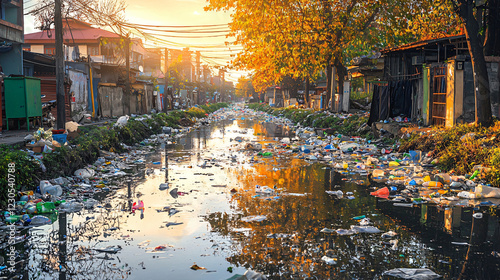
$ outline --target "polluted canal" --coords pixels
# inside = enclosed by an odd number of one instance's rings
[[[454,205],[438,205],[419,200],[394,199],[399,187],[390,187],[388,197],[377,197],[369,194],[388,185],[372,176],[371,171],[357,165],[367,156],[348,149],[343,154],[332,146],[325,150],[326,139],[299,137],[283,122],[273,123],[270,116],[240,109],[223,109],[212,117],[210,122],[187,129],[154,145],[141,146],[124,155],[106,153],[87,173],[114,165],[119,175],[130,174],[104,185],[87,186],[104,190],[81,192],[86,201],[72,202],[66,197],[65,210],[45,215],[53,221],[43,226],[18,228],[16,253],[21,260],[21,279],[387,279],[436,279],[496,279],[500,271],[500,232],[496,199],[475,201],[467,200],[454,201]],[[92,173],[80,183],[92,185]],[[3,246],[2,256],[8,261],[8,250]],[[409,164],[405,170],[418,168]]]

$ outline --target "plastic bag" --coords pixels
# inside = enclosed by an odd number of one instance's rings
[[[119,118],[118,119],[114,126],[116,127],[120,127],[120,128],[126,125],[129,119],[129,116],[127,115],[123,116],[122,116]]]
[[[74,175],[77,176],[79,176],[85,179],[88,178],[93,177],[95,173],[94,170],[90,169],[84,168],[83,169],[79,169],[75,171]]]
[[[397,268],[384,272],[383,275],[391,276],[403,279],[412,279],[419,280],[436,279],[441,278],[441,276],[428,269],[418,268]]]

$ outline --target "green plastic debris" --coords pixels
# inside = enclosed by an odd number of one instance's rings
[[[36,204],[37,212],[40,214],[47,213],[51,213],[55,211],[55,204],[52,202],[39,202]]]

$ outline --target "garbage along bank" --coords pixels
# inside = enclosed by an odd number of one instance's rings
[[[449,172],[453,175],[471,176],[476,170],[480,170],[479,177],[495,187],[500,187],[500,140],[500,121],[495,122],[493,126],[486,128],[470,124],[459,124],[451,128],[433,127],[430,132],[415,132],[395,136],[381,130],[380,139],[376,139],[372,131],[366,124],[368,120],[368,113],[360,115],[352,114],[335,114],[324,111],[318,111],[290,108],[274,108],[264,104],[248,104],[250,108],[266,112],[276,116],[282,116],[303,127],[307,127],[312,131],[316,130],[318,136],[329,135],[359,136],[374,143],[381,143],[388,144],[389,148],[400,153],[407,153],[411,151],[418,151],[426,155],[428,160],[445,172]]]
[[[264,104],[253,103],[248,105],[248,107],[254,110],[266,112],[274,116],[287,118],[295,124],[298,124],[304,127],[309,127],[318,130],[318,135],[321,136],[336,134],[334,135],[359,136],[371,140],[375,138],[371,128],[366,125],[368,119],[369,113],[343,114],[332,113],[328,111],[315,111],[311,109],[297,109],[292,107],[284,108],[274,108]],[[392,143],[392,135],[386,135],[386,140],[388,143]]]
[[[189,279],[377,279],[383,275],[398,277],[395,269],[406,275],[418,275],[456,279],[462,270],[465,278],[470,278],[480,271],[486,280],[498,274],[498,238],[490,237],[490,242],[473,254],[468,255],[467,222],[474,222],[474,230],[481,229],[481,223],[490,223],[492,233],[498,226],[498,220],[481,206],[470,207],[468,203],[491,200],[477,199],[459,199],[456,206],[431,206],[432,200],[401,201],[407,198],[404,185],[388,183],[388,198],[380,198],[369,194],[384,187],[387,181],[394,181],[404,168],[410,169],[409,160],[415,160],[414,167],[421,165],[411,154],[397,166],[397,155],[387,147],[373,145],[363,139],[352,137],[319,137],[306,127],[296,127],[288,120],[259,112],[230,108],[210,116],[189,129],[181,129],[172,137],[153,136],[124,153],[106,151],[93,164],[76,172],[74,176],[52,179],[40,185],[40,191],[55,197],[62,191],[64,197],[53,199],[46,195],[39,204],[29,197],[20,199],[19,208],[42,212],[66,209],[69,226],[65,242],[59,242],[56,225],[45,225],[42,216],[52,219],[51,214],[37,214],[31,217],[37,228],[24,227],[25,220],[16,222],[19,231],[17,252],[29,251],[29,273],[45,279],[55,279],[57,274],[76,275],[86,274],[84,278],[135,279]],[[432,234],[433,241],[427,240],[400,221],[379,211],[382,201],[395,209],[419,210],[417,222],[425,214],[427,224],[441,224],[443,230],[449,225],[460,230],[451,242],[440,234]],[[271,123],[288,127],[295,132],[266,138],[262,127]],[[61,246],[67,244],[65,259],[57,259]],[[434,171],[432,167],[422,166],[422,173]],[[472,212],[483,212],[483,218],[474,218]],[[444,213],[444,223],[433,211]],[[448,208],[458,209],[457,213],[449,214]],[[162,144],[158,146],[148,144],[155,141]]]
[[[115,123],[111,123],[101,127],[95,126],[82,128],[80,133],[75,138],[62,145],[53,139],[51,131],[41,129],[29,137],[27,146],[43,147],[43,149],[36,150],[30,147],[20,148],[0,145],[0,209],[5,208],[10,188],[8,179],[10,175],[15,190],[34,191],[40,180],[72,175],[74,171],[88,164],[92,164],[99,156],[101,151],[111,151],[122,152],[127,150],[128,146],[138,144],[151,135],[162,133],[163,127],[179,128],[181,126],[189,126],[195,123],[194,118],[208,115],[221,108],[228,107],[227,103],[217,103],[186,111],[172,111],[167,114],[161,113],[142,116],[123,116]],[[9,166],[15,163],[15,168],[10,168],[14,173],[9,173]]]
[[[480,173],[476,175],[495,187],[500,187],[500,121],[496,121],[492,127],[483,127],[472,124],[459,124],[451,128],[433,127],[432,130],[426,133],[415,133],[403,136],[399,151],[420,150],[428,154],[428,156],[433,158],[433,163],[438,167],[444,171],[453,174],[470,176],[477,171]]]

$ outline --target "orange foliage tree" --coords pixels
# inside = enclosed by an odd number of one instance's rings
[[[369,49],[382,47],[418,39],[424,34],[444,32],[454,27],[453,14],[442,15],[447,11],[433,5],[434,1],[400,0],[242,0],[207,0],[208,4],[205,10],[227,11],[231,12],[232,20],[230,27],[237,44],[243,45],[243,50],[234,61],[235,66],[254,71],[253,83],[256,90],[261,91],[268,87],[278,83],[286,76],[303,79],[315,78],[326,69],[327,75],[327,92],[331,91],[334,66],[339,80],[338,92],[343,93],[343,78],[347,74],[345,66],[351,57]],[[434,20],[427,19],[425,15],[436,15]],[[331,96],[327,96],[327,103]]]

